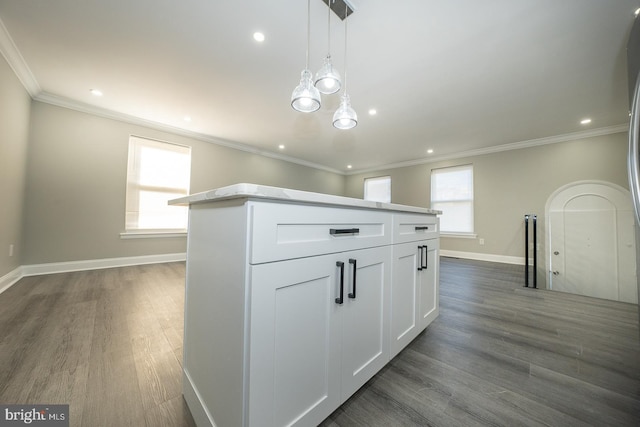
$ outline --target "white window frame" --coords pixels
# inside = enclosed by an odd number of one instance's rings
[[[364,178],[364,200],[377,201],[375,202],[391,203],[391,176],[379,176],[381,177]],[[388,191],[381,195],[379,191],[384,189],[386,185]]]
[[[165,208],[161,203],[159,210],[157,206],[146,210],[147,215],[145,220],[145,210],[141,203],[141,196],[146,195],[160,194],[168,200],[189,195],[191,158],[191,147],[153,139],[130,135],[129,145],[125,209],[125,231],[121,234],[121,238],[178,237],[186,236],[188,211],[188,206],[171,206],[167,204]],[[144,153],[151,150],[161,151],[165,154],[173,153],[174,159],[170,164],[176,166],[172,169],[165,164],[161,167],[168,172],[163,178],[153,177],[151,182],[141,182],[146,164]],[[154,227],[145,226],[144,222],[149,223],[149,218],[154,216],[162,218],[163,213],[167,215],[169,222],[172,218],[178,222],[164,226],[156,223]],[[166,183],[166,175],[175,174],[173,182]],[[147,155],[146,162],[150,161]]]
[[[434,169],[431,170],[431,208],[437,210],[443,211],[443,215],[440,217],[441,235],[447,237],[476,238],[474,218],[474,173],[472,164]],[[469,216],[464,218],[468,227],[457,228],[448,228],[447,206],[467,206]],[[466,190],[465,188],[445,187],[448,173],[459,175],[462,171],[468,173]]]

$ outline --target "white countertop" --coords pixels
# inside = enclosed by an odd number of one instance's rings
[[[261,199],[281,201],[327,205],[386,210],[437,215],[442,213],[441,211],[418,207],[388,203],[376,202],[359,199],[311,192],[246,183],[241,183],[198,193],[169,201],[170,205],[178,205],[213,202],[224,200],[245,198],[252,199]]]

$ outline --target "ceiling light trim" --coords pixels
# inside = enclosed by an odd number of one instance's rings
[[[5,26],[0,18],[0,52],[7,62],[30,96],[34,98],[43,91],[27,64]]]
[[[434,156],[403,162],[393,163],[355,171],[350,171],[344,174],[349,176],[359,174],[426,164],[447,160],[471,157],[508,151],[528,148],[595,137],[614,134],[618,133],[627,132],[629,128],[629,124],[622,124],[583,131],[517,142],[504,144],[478,149],[465,151],[446,155]]]

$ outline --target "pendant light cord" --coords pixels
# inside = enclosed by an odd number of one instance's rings
[[[348,14],[348,4],[347,6],[345,2],[345,20],[344,18],[345,26],[345,39],[344,60],[344,94],[348,93],[347,92],[347,36]]]
[[[326,56],[330,56],[331,49],[331,45],[330,28],[331,6],[331,4],[332,0],[328,0],[328,22],[327,26],[328,30],[328,55]]]
[[[307,40],[306,59],[306,69],[309,69],[309,60],[310,40],[310,0],[308,0],[307,15],[308,15],[307,26]]]

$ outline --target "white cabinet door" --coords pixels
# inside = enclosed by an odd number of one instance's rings
[[[313,426],[320,423],[389,361],[389,302],[391,247],[382,247],[251,266],[251,320],[249,394],[249,424],[265,426]],[[342,295],[342,304],[335,301]],[[343,286],[340,293],[341,277]]]
[[[260,426],[308,426],[320,424],[340,403],[340,378],[341,306],[336,303],[339,281],[339,269],[336,265],[336,255],[321,256],[259,265],[250,267],[251,280],[250,321],[250,369],[248,377],[249,387],[249,425]]]
[[[391,289],[391,329],[390,357],[394,357],[437,317],[439,308],[438,301],[439,291],[438,287],[439,269],[439,243],[438,238],[402,244],[393,246],[393,275]]]
[[[347,253],[341,256],[345,263],[345,283],[348,283],[342,308],[342,403],[364,384],[389,361],[389,330],[391,262],[391,246],[377,248],[360,250]]]
[[[418,309],[419,319],[418,318],[419,331],[424,330],[439,314],[439,239],[431,239],[420,243],[423,247],[421,253],[425,261],[420,271],[418,271],[419,281],[419,305]]]
[[[391,290],[391,341],[390,345],[392,358],[396,355],[418,335],[417,317],[419,280],[418,270],[422,261],[419,256],[421,252],[420,246],[424,242],[413,242],[393,246],[393,274]]]

